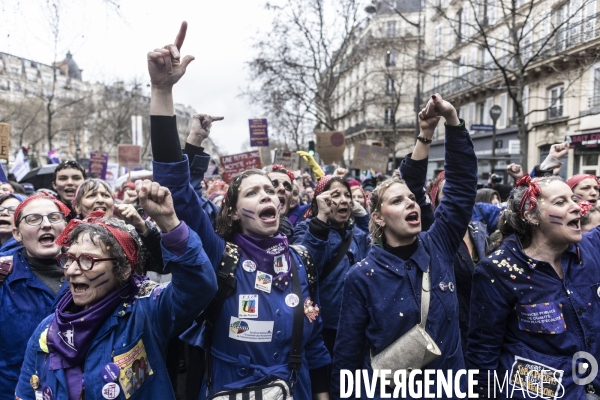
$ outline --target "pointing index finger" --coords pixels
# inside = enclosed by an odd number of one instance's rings
[[[184,42],[186,36],[187,26],[187,22],[183,21],[180,28],[175,40],[175,46],[176,46],[178,50],[180,50]]]
[[[224,117],[220,116],[211,116],[212,121],[220,121],[224,119]]]

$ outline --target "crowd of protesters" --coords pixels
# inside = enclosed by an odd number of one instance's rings
[[[421,374],[403,383],[402,398],[423,398],[412,390],[429,383],[424,374],[449,376],[464,369],[475,370],[476,392],[480,398],[539,398],[600,399],[600,376],[591,376],[582,384],[580,377],[590,365],[574,356],[583,352],[600,360],[600,235],[599,180],[594,175],[577,174],[565,182],[557,176],[569,144],[553,144],[549,156],[528,174],[516,163],[506,168],[514,183],[505,185],[493,174],[485,188],[478,188],[477,161],[467,126],[450,103],[435,94],[419,114],[420,134],[413,150],[390,177],[372,172],[358,180],[341,167],[328,176],[309,153],[299,152],[309,169],[295,172],[280,164],[243,172],[229,182],[205,178],[212,158],[202,146],[218,116],[196,115],[183,150],[179,142],[172,91],[194,58],[180,55],[187,27],[184,22],[174,43],[147,53],[151,85],[151,133],[153,177],[114,188],[101,179],[89,178],[76,161],[61,162],[55,170],[52,185],[27,196],[16,183],[0,185],[0,399],[189,399],[314,399],[363,398],[384,398],[398,387],[398,382],[370,381],[378,368]],[[445,128],[445,170],[427,181],[428,155],[434,132],[442,118]],[[465,374],[452,382],[457,386],[449,392],[434,382],[429,391],[439,398],[455,398],[469,389]],[[364,378],[345,388],[343,374],[364,369]],[[186,387],[177,389],[178,373],[186,372]],[[496,387],[496,377],[506,378],[506,387]]]

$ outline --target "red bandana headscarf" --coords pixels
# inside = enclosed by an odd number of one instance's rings
[[[267,173],[275,172],[287,174],[293,184],[295,177],[293,173],[285,168],[284,165],[281,165],[273,164]]]
[[[105,212],[100,210],[92,212],[85,219],[81,220],[75,219],[71,220],[63,232],[58,237],[55,241],[56,244],[64,247],[68,247],[72,244],[69,240],[70,233],[81,223],[88,223],[102,226],[112,234],[123,249],[124,253],[132,268],[132,270],[135,270],[139,264],[139,260],[138,251],[133,237],[132,236],[134,230],[132,226],[128,225],[124,225],[125,229],[130,227],[132,231],[128,231],[119,226],[111,224],[107,220],[103,218]]]
[[[46,199],[52,201],[66,217],[71,213],[71,210],[62,202],[55,197],[45,192],[42,192],[27,198],[17,206],[16,210],[15,208],[14,219],[15,225],[17,225],[20,215],[24,207],[28,204],[35,200],[42,199]]]
[[[583,201],[577,204],[581,207],[581,210],[580,214],[582,218],[583,217],[594,207],[590,202],[586,201]]]
[[[578,184],[585,179],[589,179],[588,178],[596,180],[594,181],[598,181],[598,179],[595,175],[591,174],[577,174],[579,175],[575,175],[568,180],[566,182],[568,186],[572,189]]]
[[[441,171],[435,179],[432,184],[430,193],[431,195],[431,206],[434,212],[437,207],[436,205],[437,197],[441,184],[445,179],[445,171]]]
[[[516,187],[526,186],[527,188],[521,199],[519,210],[522,217],[525,217],[524,212],[534,210],[537,205],[537,198],[541,193],[541,189],[537,183],[537,179],[532,180],[530,175],[526,174],[516,182]],[[526,211],[525,206],[527,201],[529,201],[529,206]]]

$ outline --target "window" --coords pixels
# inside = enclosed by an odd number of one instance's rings
[[[440,73],[439,75],[439,70],[435,70],[432,75],[433,75],[433,86],[436,90],[437,92],[437,88],[439,87],[439,79]]]
[[[387,67],[391,67],[396,66],[396,61],[397,55],[395,51],[388,50],[386,56],[386,65]]]
[[[387,94],[391,94],[395,92],[395,81],[393,77],[387,76],[386,79],[386,92]]]
[[[487,14],[488,24],[493,26],[496,22],[497,7],[496,6],[496,0],[488,0],[487,5]]]
[[[387,28],[386,35],[388,38],[392,38],[396,37],[396,22],[394,21],[388,21],[387,24]]]
[[[584,17],[583,36],[583,40],[586,41],[593,39],[596,35],[595,33],[596,11],[596,1],[589,1],[586,5],[584,9]]]
[[[559,85],[552,88],[548,91],[548,108],[547,117],[548,119],[561,117],[563,114],[563,89],[564,89],[563,85]]]
[[[594,76],[593,87],[593,95],[591,103],[591,106],[595,107],[600,105],[600,68],[596,68],[593,72]]]
[[[434,57],[439,57],[441,53],[442,30],[442,29],[441,25],[440,25],[435,28],[434,33]]]
[[[485,102],[479,102],[481,103],[477,103],[476,106],[478,114],[476,119],[473,120],[475,120],[477,124],[484,124],[485,114]]]
[[[532,45],[533,27],[530,21],[526,25],[521,28],[518,35],[522,38],[519,44],[520,49],[521,61],[524,66],[531,60],[532,54]]]
[[[484,114],[483,123],[488,125],[492,125],[492,120],[490,114],[490,110],[491,108],[494,104],[494,97],[490,97],[486,99],[484,109]]]
[[[392,124],[394,120],[394,116],[393,109],[390,107],[389,107],[385,109],[385,117],[384,121],[386,125]]]
[[[556,11],[556,25],[557,29],[556,34],[556,50],[561,51],[565,49],[567,45],[568,33],[568,23],[567,23],[569,16],[569,3],[567,2]]]
[[[467,58],[466,54],[462,54],[460,58],[458,69],[458,75],[459,77],[463,77],[466,73]]]

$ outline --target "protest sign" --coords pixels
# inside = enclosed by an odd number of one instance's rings
[[[260,169],[262,166],[260,159],[260,152],[256,150],[253,151],[221,157],[221,161],[224,171],[222,175],[224,182],[230,183],[236,176],[249,169]]]
[[[300,168],[300,157],[297,153],[289,151],[276,150],[274,156],[273,164],[282,165],[288,170],[296,170]]]
[[[269,145],[267,123],[267,119],[249,119],[250,141],[250,146],[255,147],[265,147]]]
[[[89,169],[88,170],[90,174],[92,174],[101,179],[106,180],[107,167],[109,154],[105,153],[96,151],[90,153]]]
[[[0,159],[9,160],[9,142],[10,128],[10,124],[4,123],[0,123]]]
[[[114,188],[116,184],[118,176],[119,165],[116,163],[108,162],[107,165],[105,181],[107,182]]]
[[[355,169],[366,170],[372,169],[377,172],[381,172],[385,173],[387,170],[390,152],[388,148],[363,144],[356,144],[355,147],[354,154],[351,167]]]
[[[342,158],[345,147],[345,137],[343,132],[339,131],[334,131],[332,132],[317,132],[316,137],[317,141],[316,146],[316,150],[319,155],[325,164],[331,164],[338,163]]]
[[[118,144],[118,164],[122,167],[128,167],[137,166],[141,165],[141,148],[139,145],[123,144]]]

